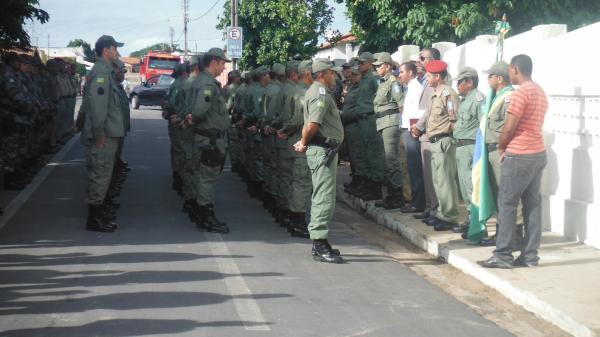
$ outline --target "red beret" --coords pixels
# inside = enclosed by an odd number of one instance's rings
[[[446,70],[447,68],[447,63],[443,61],[439,60],[433,60],[428,63],[425,67],[427,72],[432,73],[440,73]]]

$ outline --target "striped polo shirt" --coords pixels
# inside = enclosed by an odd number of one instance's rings
[[[507,145],[506,152],[519,155],[542,153],[545,149],[543,134],[542,130],[546,113],[548,108],[548,103],[546,95],[543,89],[537,84],[531,81],[526,81],[519,86],[512,96],[508,112],[513,115],[520,118],[513,137]]]

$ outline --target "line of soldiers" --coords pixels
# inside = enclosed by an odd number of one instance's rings
[[[121,205],[114,200],[119,196],[127,174],[130,170],[127,163],[121,159],[125,135],[131,130],[129,101],[122,84],[125,78],[126,69],[124,63],[119,60],[117,48],[124,45],[110,36],[102,35],[95,44],[95,51],[98,58],[86,78],[83,91],[83,101],[75,125],[76,131],[81,131],[81,140],[84,145],[87,172],[86,199],[88,206],[88,215],[86,223],[86,229],[91,231],[106,232],[113,232],[117,229],[116,218],[116,211]]]
[[[5,189],[16,190],[24,189],[37,172],[48,161],[48,156],[53,153],[72,136],[71,128],[73,121],[76,97],[79,92],[79,83],[72,64],[60,59],[51,59],[45,65],[36,52],[32,55],[9,52],[4,54],[0,66],[0,179]]]
[[[202,55],[194,55],[189,64],[179,64],[172,75],[175,79],[168,92],[163,117],[168,120],[169,133],[171,140],[171,154],[173,174],[173,188],[184,198],[183,210],[199,230],[222,233],[229,233],[227,224],[216,218],[214,209],[215,197],[215,185],[223,169],[228,148],[227,133],[231,122],[226,106],[226,99],[221,85],[216,78],[223,72],[226,63],[231,62],[220,48],[212,48]]]

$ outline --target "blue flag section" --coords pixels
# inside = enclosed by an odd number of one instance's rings
[[[489,163],[487,146],[485,141],[486,137],[487,121],[488,113],[491,108],[493,99],[495,95],[495,91],[491,89],[487,96],[485,106],[477,135],[472,167],[472,179],[473,189],[470,208],[471,213],[468,237],[471,242],[478,243],[487,236],[487,220],[495,213],[497,209],[492,190],[489,173],[490,168]]]

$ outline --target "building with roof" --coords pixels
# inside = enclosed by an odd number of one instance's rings
[[[314,56],[314,58],[325,58],[335,62],[336,65],[340,65],[348,61],[353,57],[357,56],[359,51],[360,45],[356,43],[357,39],[356,36],[350,33],[348,33],[341,36],[337,41],[333,42],[329,42],[325,43],[318,47],[318,51]]]

